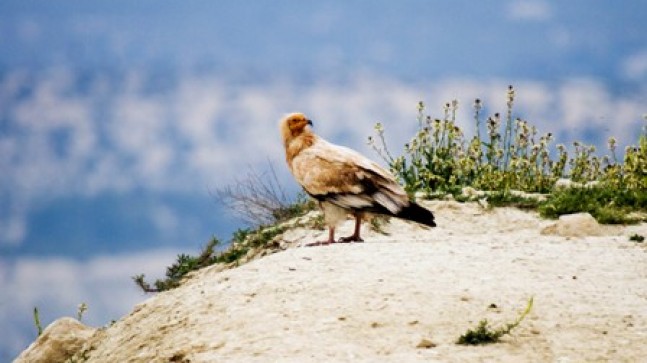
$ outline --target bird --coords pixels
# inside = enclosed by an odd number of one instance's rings
[[[291,173],[307,194],[316,200],[324,214],[324,221],[329,230],[327,241],[315,242],[307,245],[327,245],[335,243],[363,242],[360,233],[362,218],[366,213],[391,216],[432,227],[436,226],[433,213],[410,200],[406,192],[393,175],[378,164],[354,150],[328,142],[312,131],[313,123],[304,113],[290,113],[281,119],[279,125],[285,152],[286,162]],[[355,219],[354,234],[335,240],[335,227],[344,220],[351,213]]]

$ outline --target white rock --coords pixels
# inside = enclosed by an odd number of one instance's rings
[[[588,213],[577,213],[579,214],[562,215],[556,223],[543,229],[541,234],[554,234],[565,237],[575,237],[596,236],[600,236],[604,234],[602,229],[598,222]]]
[[[485,195],[486,194],[482,191],[476,190],[475,188],[471,187],[467,186],[469,187],[463,187],[461,191],[461,193],[463,196],[470,197],[481,197]]]
[[[35,363],[64,362],[69,358],[73,356],[94,333],[96,329],[84,325],[77,320],[69,317],[65,317],[57,320],[50,324],[37,339],[24,351],[17,357],[14,363]]]
[[[581,187],[582,185],[581,183],[573,182],[572,180],[565,178],[559,178],[555,184],[555,189],[564,189],[576,187]]]
[[[593,188],[601,186],[601,185],[600,181],[596,181],[591,181],[587,182],[584,186],[588,188]]]

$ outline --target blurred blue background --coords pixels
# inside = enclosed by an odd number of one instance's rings
[[[504,110],[507,84],[516,86],[515,114],[556,135],[557,142],[584,141],[604,150],[608,136],[618,137],[620,146],[636,142],[647,108],[647,1],[616,2],[592,0],[552,1],[536,0],[464,1],[180,1],[52,1],[6,0],[0,3],[0,332],[0,361],[10,361],[37,336],[30,312],[38,305],[44,325],[63,315],[75,315],[78,303],[89,303],[84,321],[98,327],[129,312],[134,304],[146,298],[129,279],[133,275],[146,272],[151,278],[162,275],[177,253],[194,253],[214,235],[224,240],[242,223],[216,202],[212,192],[243,175],[251,167],[262,171],[272,162],[281,182],[290,193],[299,190],[286,170],[276,124],[283,114],[300,110],[314,119],[317,132],[334,142],[348,145],[378,160],[365,143],[377,120],[384,124],[391,149],[398,152],[416,128],[416,102],[425,100],[429,113],[441,117],[443,103],[458,98],[460,124],[468,130],[472,127],[471,104],[476,97],[484,101],[487,114]]]

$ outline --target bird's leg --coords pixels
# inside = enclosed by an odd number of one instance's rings
[[[329,237],[327,242],[326,240],[326,244],[331,244],[336,242],[334,238],[335,231],[335,227],[331,227],[333,226],[329,227]]]
[[[355,218],[355,227],[353,235],[346,237],[342,237],[339,242],[345,243],[352,242],[363,242],[363,240],[360,236],[361,220],[361,215],[356,213]]]
[[[334,240],[335,227],[329,227],[329,237],[327,241],[322,241],[306,244],[306,247],[311,247],[316,246],[327,245],[331,244],[336,243],[335,238]]]

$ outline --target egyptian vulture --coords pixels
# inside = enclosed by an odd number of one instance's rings
[[[290,170],[297,181],[310,196],[317,200],[324,214],[325,222],[329,229],[329,237],[327,241],[314,243],[310,245],[335,244],[335,226],[346,218],[347,214],[352,214],[355,218],[355,227],[353,235],[341,238],[338,242],[362,242],[360,235],[361,220],[364,213],[381,214],[412,221],[432,227],[436,226],[432,212],[409,200],[405,191],[398,183],[393,175],[372,161],[353,150],[330,143],[314,134],[310,128],[313,122],[301,113],[293,113],[284,117],[279,123],[286,154],[286,160]]]

